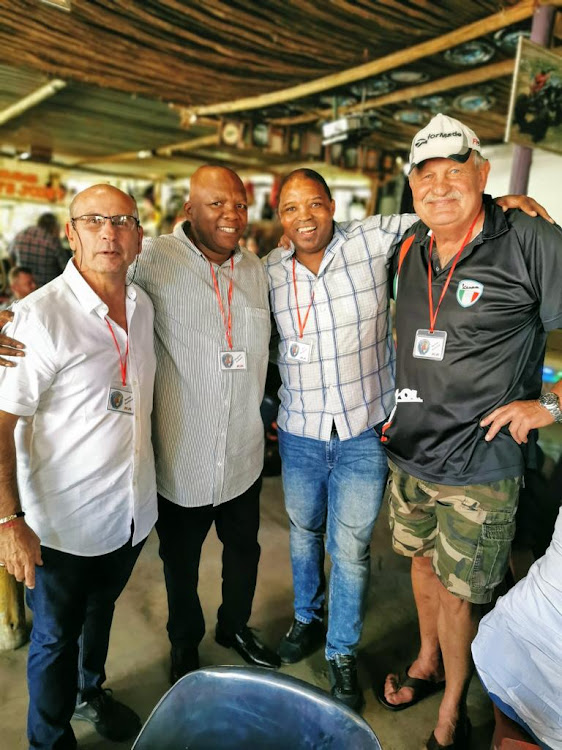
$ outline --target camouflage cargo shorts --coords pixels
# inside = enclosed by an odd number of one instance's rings
[[[389,461],[390,472],[386,494],[388,498],[394,550],[401,555],[430,557],[436,574],[447,590],[468,601],[479,604],[491,602],[493,590],[503,579],[507,568],[511,543],[515,533],[515,518],[521,481],[521,477],[505,479],[491,483],[462,486],[450,486],[427,482],[411,476]]]

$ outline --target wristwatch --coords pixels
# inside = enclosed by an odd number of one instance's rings
[[[552,392],[548,392],[540,397],[538,401],[540,405],[548,410],[554,418],[555,422],[562,423],[562,411],[560,407],[560,401],[558,396]]]

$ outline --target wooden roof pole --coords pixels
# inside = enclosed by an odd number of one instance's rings
[[[462,43],[524,20],[532,16],[536,5],[536,0],[522,0],[517,5],[455,30],[439,37],[353,68],[282,90],[236,100],[191,108],[189,110],[194,116],[205,115],[218,115],[267,107],[334,88],[367,78],[456,46]],[[561,6],[562,0],[548,0],[549,4]]]
[[[425,83],[407,87],[358,103],[338,108],[339,114],[356,113],[406,101],[462,87],[468,84],[473,85],[513,74],[515,63],[514,59],[508,59],[495,63],[448,76]],[[332,109],[330,108],[290,117],[276,118],[269,120],[271,124],[284,126],[301,124],[315,121],[321,118],[329,118],[332,114]]]
[[[514,149],[511,176],[510,179],[509,192],[513,194],[527,194],[529,177],[532,160],[533,150],[529,147],[516,144]],[[534,13],[530,40],[545,47],[547,47],[550,41],[555,19],[555,8],[551,5],[547,6],[538,7]]]

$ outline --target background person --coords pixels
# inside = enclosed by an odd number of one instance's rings
[[[51,213],[44,213],[39,217],[35,226],[31,226],[18,233],[10,245],[8,251],[14,263],[19,266],[23,266],[30,269],[38,286],[42,286],[58,276],[66,266],[69,256],[62,246],[59,238],[60,228],[57,217]]]

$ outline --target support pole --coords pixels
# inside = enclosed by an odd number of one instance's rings
[[[27,631],[26,627],[23,588],[23,584],[19,582],[2,567],[0,571],[0,651],[16,649],[27,641]]]
[[[517,144],[514,147],[512,167],[509,190],[509,194],[527,194],[530,170],[532,162],[533,149]],[[538,6],[534,13],[530,40],[545,47],[549,45],[554,23],[556,9],[552,6]]]

